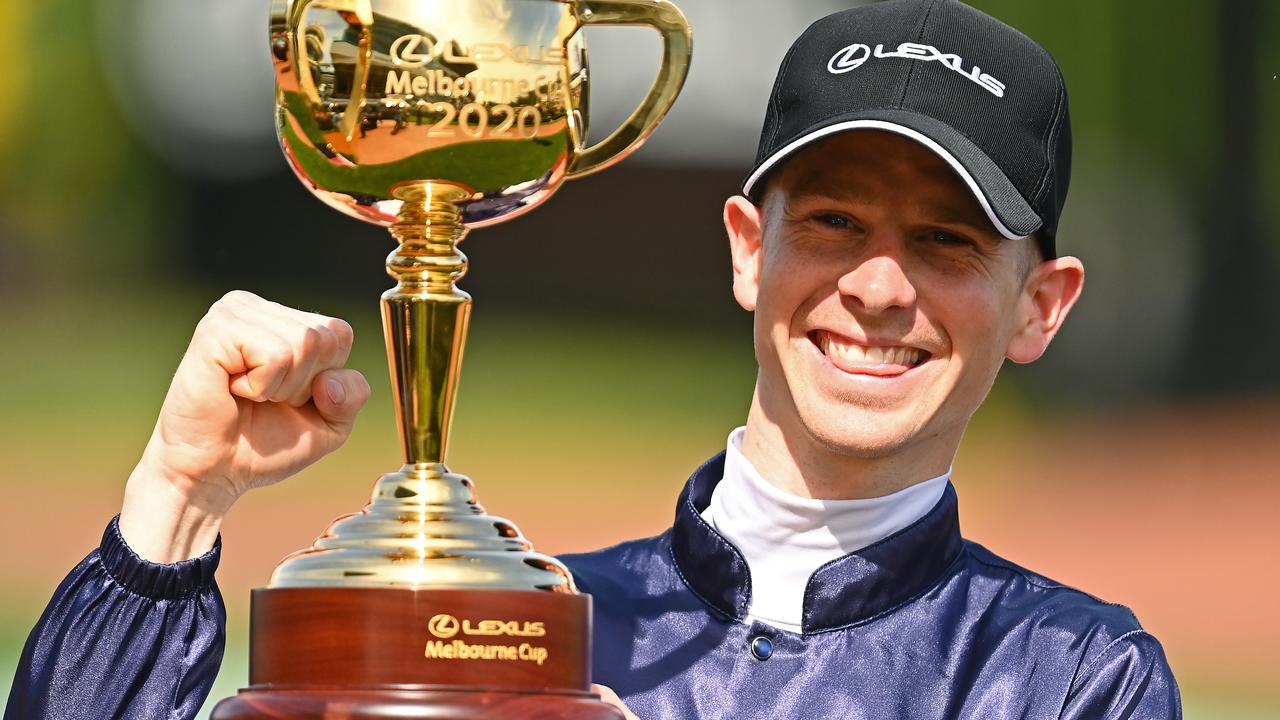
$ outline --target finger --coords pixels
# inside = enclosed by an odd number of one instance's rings
[[[225,354],[218,362],[230,378],[229,387],[232,394],[256,402],[266,401],[277,392],[294,363],[293,349],[286,340],[268,329],[242,323],[236,323],[232,326],[220,328],[217,342],[227,347]]]
[[[352,326],[344,320],[337,318],[318,316],[324,318],[326,325],[334,335],[337,345],[335,353],[331,359],[331,367],[341,367],[345,365],[349,358],[354,343],[354,332]]]
[[[306,313],[306,319],[312,331],[319,333],[319,348],[315,351],[316,362],[312,372],[312,376],[324,371],[344,367],[349,357],[353,342],[353,332],[351,326],[341,319]],[[300,392],[288,400],[295,406],[303,405],[312,398],[311,385],[315,377],[306,377]]]
[[[223,312],[238,321],[240,327],[250,326],[266,329],[284,339],[292,353],[292,361],[288,365],[284,374],[268,391],[260,393],[263,399],[272,402],[281,402],[296,407],[306,404],[311,398],[310,385],[316,373],[325,368],[324,364],[333,354],[337,343],[331,332],[322,327],[314,327],[310,315],[266,300],[250,293],[232,292],[220,300]]]
[[[625,704],[611,688],[597,684],[593,684],[592,687],[594,691],[598,693],[606,704],[620,711],[626,720],[640,720]]]
[[[331,331],[326,328],[306,327],[299,325],[293,331],[296,363],[278,389],[275,399],[296,407],[306,404],[312,397],[312,382],[318,373],[329,368],[328,363],[335,351],[336,339]]]
[[[315,374],[331,368],[342,367],[348,359],[353,342],[353,332],[349,324],[340,319],[294,309],[244,292],[230,293],[225,299],[231,312],[248,322],[270,327],[294,346],[294,363],[284,378],[268,399],[299,407],[312,399],[311,387]]]
[[[315,376],[311,387],[313,403],[322,418],[334,429],[348,433],[359,411],[366,403],[370,396],[371,390],[368,382],[358,370],[345,368],[325,370]]]
[[[297,322],[308,327],[325,328],[334,333],[337,340],[336,351],[327,362],[320,363],[328,367],[341,367],[347,362],[353,343],[353,330],[349,323],[342,319],[296,309],[260,297],[244,291],[236,291],[227,295],[228,301],[233,305],[238,305],[256,313],[272,315],[290,322]]]
[[[244,291],[231,291],[213,304],[197,326],[192,342],[174,379],[187,387],[187,393],[193,397],[212,397],[207,393],[216,392],[216,386],[230,389],[233,395],[255,401],[264,401],[280,384],[292,363],[292,353],[285,340],[268,325],[245,318],[237,309],[245,304],[244,298],[262,302],[260,298]]]
[[[327,370],[342,368],[348,360],[353,345],[353,332],[349,324],[342,320],[308,313],[304,313],[307,325],[303,332],[301,343],[301,355],[308,362],[292,371],[279,392],[290,405],[298,408],[313,398],[312,386],[315,376]]]

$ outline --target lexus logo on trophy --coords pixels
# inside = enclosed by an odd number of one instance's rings
[[[452,637],[458,633],[460,626],[456,617],[446,614],[438,614],[429,620],[428,627],[431,634],[439,638],[447,639]]]
[[[391,46],[390,53],[394,64],[409,67],[419,67],[435,56],[435,49],[433,41],[419,34],[410,34],[399,37]],[[425,45],[425,51],[421,50]]]
[[[480,43],[463,50],[457,43],[448,41],[438,42],[431,38],[418,34],[400,36],[391,46],[390,55],[394,65],[410,68],[418,68],[433,60],[451,62],[500,61],[506,58],[515,62],[559,66],[563,61],[563,51],[557,48],[540,48],[534,55],[527,45],[512,46],[500,43]]]
[[[662,0],[273,0],[269,42],[277,81],[275,122],[285,158],[301,182],[319,199],[350,216],[388,228],[397,245],[385,264],[396,285],[381,296],[382,315],[404,464],[379,478],[363,511],[338,518],[309,548],[290,555],[276,569],[267,588],[253,591],[249,687],[216,706],[214,720],[261,718],[519,718],[618,720],[622,717],[590,690],[590,597],[577,593],[570,572],[556,559],[536,552],[511,521],[488,515],[478,503],[471,480],[447,468],[445,458],[472,298],[455,285],[468,269],[458,246],[470,229],[511,219],[545,202],[564,180],[602,170],[637,149],[674,102],[688,70],[692,36],[680,10]],[[587,142],[589,76],[583,28],[593,25],[647,25],[661,33],[664,54],[657,78],[643,101],[624,124],[595,145]]]

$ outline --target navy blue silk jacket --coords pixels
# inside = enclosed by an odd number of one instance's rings
[[[747,620],[752,582],[743,556],[700,517],[724,471],[722,454],[698,469],[681,495],[673,527],[662,535],[564,559],[581,588],[594,596],[594,680],[613,688],[643,720],[694,718],[790,718],[1027,720],[1161,720],[1181,717],[1178,689],[1160,646],[1129,611],[1020,568],[960,536],[954,487],[920,521],[883,541],[828,563],[811,576],[804,596],[803,633],[792,633]],[[222,654],[225,611],[213,577],[220,547],[200,558],[164,567],[145,562],[126,547],[113,521],[100,546],[60,586],[24,649],[4,719],[171,720],[194,717],[212,684]]]

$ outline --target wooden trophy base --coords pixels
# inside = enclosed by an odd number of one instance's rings
[[[439,720],[621,720],[618,711],[603,703],[597,695],[586,693],[577,696],[529,692],[398,690],[351,691],[340,688],[322,688],[303,690],[249,688],[218,704],[213,720],[402,720],[406,719]]]
[[[252,602],[249,687],[217,704],[211,720],[353,720],[454,719],[622,720],[621,712],[604,703],[590,688],[590,596],[538,591],[471,590],[421,590],[390,588],[279,588],[254,590]]]

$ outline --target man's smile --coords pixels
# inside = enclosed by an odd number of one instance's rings
[[[864,344],[832,331],[820,329],[808,332],[808,338],[821,354],[825,356],[835,368],[849,374],[882,377],[898,377],[919,366],[931,358],[931,354],[920,348],[904,345],[873,343]]]

